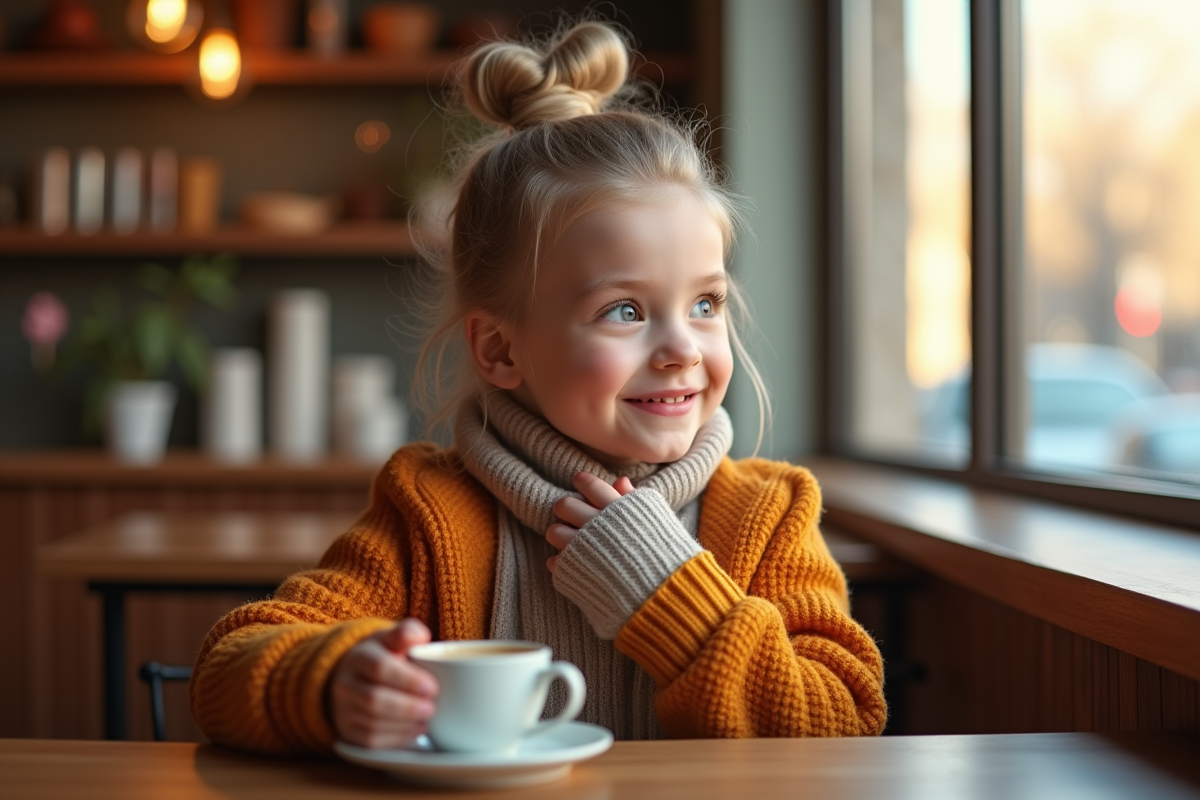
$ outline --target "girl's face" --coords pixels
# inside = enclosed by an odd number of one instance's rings
[[[726,279],[721,229],[711,213],[690,191],[671,187],[657,203],[604,206],[576,221],[565,231],[540,267],[529,317],[508,331],[510,357],[521,382],[513,391],[519,401],[609,467],[642,461],[662,464],[682,457],[721,403],[732,375],[733,363],[725,312]]]

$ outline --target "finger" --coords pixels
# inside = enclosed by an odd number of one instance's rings
[[[554,573],[559,556],[555,555],[548,558],[546,562],[547,567],[551,573]]]
[[[611,485],[593,474],[585,472],[576,473],[572,483],[584,496],[586,500],[597,509],[602,509],[611,503],[620,498],[621,494]]]
[[[629,478],[623,476],[616,481],[613,486],[620,496],[624,496],[634,491],[635,488]]]
[[[548,528],[546,534],[546,541],[559,550],[565,549],[579,532],[578,528],[575,528],[562,523],[555,523]]]
[[[410,647],[419,644],[428,643],[431,639],[431,634],[427,626],[422,622],[414,618],[408,618],[377,635],[387,649],[397,654],[405,654]]]
[[[355,676],[334,686],[334,699],[349,719],[360,718],[378,721],[378,725],[408,725],[427,722],[435,713],[436,705],[432,699],[418,696],[377,684],[372,684]]]
[[[423,697],[435,697],[438,693],[438,682],[432,674],[414,664],[406,658],[390,651],[377,641],[367,640],[362,648],[353,648],[347,655],[347,665],[352,676],[371,684],[376,684]]]
[[[599,509],[578,498],[572,496],[560,499],[553,506],[554,513],[561,521],[576,528],[581,528],[599,514]]]
[[[398,749],[411,745],[418,736],[427,731],[427,724],[418,723],[399,725],[380,724],[376,721],[356,717],[337,724],[338,736],[350,744],[373,749]]]
[[[359,740],[371,737],[378,741],[388,737],[414,737],[423,731],[436,709],[434,702],[367,683],[352,675],[344,673],[337,678],[331,688],[330,707],[335,729],[340,737],[349,741],[356,741],[350,731],[357,731]]]

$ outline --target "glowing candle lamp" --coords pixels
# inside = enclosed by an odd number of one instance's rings
[[[223,99],[233,95],[237,88],[241,72],[241,59],[239,46],[232,32],[222,29],[212,29],[206,35],[200,47],[199,58],[199,66],[201,89],[204,95],[212,99]]]
[[[129,32],[136,41],[156,52],[175,53],[187,48],[196,38],[202,25],[204,15],[201,3],[187,0],[130,0],[126,14],[126,22]]]
[[[148,0],[146,10],[146,18],[145,31],[148,38],[155,43],[164,44],[170,43],[179,36],[187,19],[188,9],[186,0]]]

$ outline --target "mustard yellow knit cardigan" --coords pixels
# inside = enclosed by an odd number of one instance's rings
[[[702,499],[699,539],[705,551],[679,568],[627,622],[616,638],[616,647],[640,664],[657,681],[656,710],[662,729],[674,737],[829,736],[880,734],[886,721],[881,657],[871,637],[849,616],[845,579],[819,533],[820,493],[808,471],[783,463],[725,458],[712,478]],[[493,592],[496,544],[496,500],[462,468],[454,454],[423,444],[402,448],[376,477],[368,510],[330,547],[317,568],[288,578],[271,600],[247,604],[227,614],[209,633],[198,656],[190,690],[192,710],[199,726],[213,742],[246,750],[275,754],[329,751],[335,736],[325,707],[325,687],[339,658],[358,641],[406,616],[424,620],[438,639],[487,638]]]

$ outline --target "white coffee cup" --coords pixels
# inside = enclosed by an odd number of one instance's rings
[[[569,662],[551,660],[551,648],[538,643],[512,640],[469,640],[438,642],[414,646],[407,653],[411,660],[434,675],[440,683],[435,716],[430,720],[428,734],[435,746],[444,751],[472,753],[501,753],[514,751],[523,738],[544,732],[573,720],[581,712],[586,694],[585,680],[579,669]],[[551,719],[539,722],[550,684],[556,678],[563,680],[567,688],[567,703],[561,713]]]

